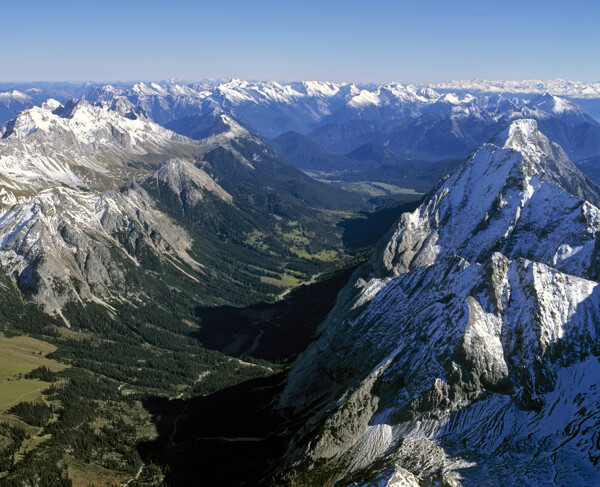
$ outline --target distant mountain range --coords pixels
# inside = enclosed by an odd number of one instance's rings
[[[540,94],[549,93],[560,96],[572,98],[600,98],[600,82],[589,82],[571,81],[559,79],[544,81],[538,80],[506,81],[498,80],[494,81],[490,80],[458,80],[447,83],[439,83],[430,85],[433,89],[448,90],[454,90],[493,93],[491,92],[504,93]]]
[[[3,333],[34,333],[55,341],[56,356],[71,366],[44,395],[58,412],[52,426],[35,434],[52,434],[18,462],[15,455],[25,437],[8,441],[16,449],[1,451],[7,480],[26,474],[39,483],[39,459],[58,468],[70,456],[90,468],[123,469],[111,455],[126,455],[117,430],[141,441],[129,420],[141,412],[159,428],[125,465],[128,475],[157,472],[187,485],[198,479],[197,452],[208,453],[198,464],[253,450],[243,464],[267,485],[364,486],[504,486],[510,478],[529,485],[596,485],[600,480],[599,422],[600,246],[600,124],[587,110],[600,100],[598,84],[566,82],[475,82],[433,86],[229,81],[224,82],[100,84],[4,84],[0,96],[0,294]],[[215,411],[202,412],[203,395],[224,392],[214,400],[235,414],[257,392],[263,402],[249,404],[261,424],[236,417],[224,437],[211,429]],[[82,416],[94,450],[77,451]],[[180,425],[211,422],[203,438]],[[185,467],[178,473],[152,468],[154,460]],[[66,407],[81,400],[85,406],[68,417]],[[96,413],[108,406],[111,430]],[[326,314],[308,348],[290,365]],[[293,300],[287,292],[322,278],[315,286],[302,288]],[[76,391],[62,399],[63,385]],[[214,425],[216,431],[227,421],[223,415]]]

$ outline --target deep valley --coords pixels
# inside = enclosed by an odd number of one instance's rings
[[[231,80],[194,83],[52,83],[0,85],[0,132],[0,484],[10,486],[206,485],[211,486],[485,486],[518,485],[595,485],[600,479],[600,341],[600,242],[600,123],[584,109],[600,98],[598,85],[550,82],[543,86],[445,86],[303,82],[286,83]]]

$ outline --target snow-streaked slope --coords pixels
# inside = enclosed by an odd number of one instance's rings
[[[440,189],[419,214],[411,214],[405,228],[392,236],[384,253],[385,273],[392,271],[397,274],[432,263],[445,248],[470,261],[483,260],[496,250],[510,257],[524,257],[540,262],[544,262],[578,275],[588,275],[591,264],[590,257],[594,248],[595,234],[599,219],[598,211],[589,201],[600,207],[600,198],[597,187],[583,176],[567,158],[560,147],[552,143],[538,131],[534,120],[518,120],[473,155]],[[400,253],[398,245],[405,241],[403,232],[429,232],[423,246]],[[562,242],[578,242],[574,252],[565,250]],[[574,222],[573,226],[556,225],[555,221],[566,218]],[[557,191],[556,186],[561,186],[568,191]],[[439,222],[444,222],[443,228],[437,229]]]
[[[86,101],[71,102],[64,106],[54,100],[49,100],[40,107],[34,107],[21,113],[14,119],[6,123],[0,130],[0,165],[5,185],[21,191],[29,183],[43,187],[51,180],[73,187],[95,187],[103,181],[110,184],[117,170],[125,171],[125,167],[158,154],[192,154],[195,150],[195,143],[184,137],[167,130],[136,112],[135,107],[129,106],[121,99],[116,99],[110,104],[92,104]]]
[[[182,159],[171,159],[163,164],[155,173],[155,179],[159,188],[163,183],[179,198],[186,197],[190,205],[194,206],[201,202],[207,192],[217,196],[224,201],[231,202],[233,198],[222,188],[203,170],[197,167],[189,161]]]
[[[239,160],[244,164],[251,166],[251,162],[242,157],[232,145],[232,143],[240,139],[248,140],[254,142],[261,143],[259,138],[252,134],[244,127],[227,115],[220,115],[215,129],[216,133],[199,141],[199,145],[202,155],[220,147],[232,152],[238,154]]]
[[[194,87],[177,84],[162,84],[152,83],[148,85],[144,83],[137,83],[132,86],[122,85],[92,85],[85,91],[84,98],[88,100],[111,103],[115,99],[124,97],[158,123],[165,125],[174,120],[196,115],[205,115],[219,109],[218,105],[209,98],[210,93],[201,88],[195,89]]]
[[[15,117],[20,112],[36,105],[36,100],[27,94],[17,90],[13,90],[6,92],[0,92],[0,124]]]
[[[110,101],[116,97],[125,96],[134,104],[144,109],[155,121],[164,124],[187,117],[208,115],[223,112],[239,120],[264,136],[275,136],[289,130],[296,130],[304,134],[327,121],[340,119],[344,120],[356,118],[377,119],[386,119],[417,114],[420,108],[438,99],[440,95],[433,90],[395,83],[373,87],[359,87],[353,84],[306,81],[287,83],[267,81],[252,82],[235,79],[225,82],[191,85],[137,83],[133,87],[119,86],[91,86],[85,95],[87,99],[99,101]]]
[[[144,146],[141,150],[147,150],[146,146],[164,145],[164,140],[185,141],[185,138],[168,131],[144,117],[139,116],[133,111],[134,107],[129,111],[115,99],[112,105],[104,104],[93,104],[84,100],[78,102],[73,101],[64,106],[55,100],[49,100],[40,107],[35,107],[21,113],[14,119],[4,125],[0,132],[0,138],[13,140],[26,138],[36,132],[42,132],[44,137],[63,138],[65,143],[73,142],[80,145],[88,145],[97,150],[116,143],[131,150],[136,150],[136,146]],[[66,133],[73,136],[66,138]]]
[[[578,172],[561,149],[540,133],[534,120],[518,120],[483,146],[414,212],[403,216],[381,243],[369,263],[358,270],[338,298],[338,304],[320,328],[318,338],[298,360],[281,397],[281,406],[306,415],[305,425],[289,448],[284,478],[307,484],[317,480],[338,485],[524,485],[596,485],[600,480],[600,449],[596,440],[600,419],[600,324],[599,249],[600,217],[597,188]]]
[[[562,146],[572,160],[577,161],[600,156],[600,124],[591,117],[576,103],[549,90],[508,94],[458,90],[438,92],[431,88],[395,83],[368,85],[341,84],[308,81],[288,83],[261,81],[230,80],[192,85],[138,83],[133,86],[91,86],[85,96],[89,99],[113,103],[117,99],[125,97],[132,105],[155,121],[181,133],[199,139],[208,136],[207,123],[225,114],[262,136],[272,138],[289,131],[305,134],[328,150],[340,154],[350,152],[365,143],[378,143],[413,157],[435,160],[450,158],[464,158],[501,129],[517,119],[534,118],[548,137]]]
[[[135,251],[143,248],[181,260],[200,272],[201,266],[188,255],[192,242],[190,237],[168,217],[157,209],[145,191],[136,186],[122,192],[110,190],[102,193],[81,191],[62,187],[51,187],[33,196],[20,196],[12,206],[2,206],[0,221],[0,261],[4,269],[16,279],[21,288],[34,290],[37,301],[49,311],[59,312],[65,303],[76,300],[106,301],[141,298],[143,294],[130,288],[127,282],[124,262],[138,267]]]
[[[189,278],[196,279],[189,272],[202,274],[202,266],[190,256],[192,240],[188,233],[157,207],[155,202],[142,186],[148,179],[157,180],[181,192],[189,188],[186,194],[196,205],[208,194],[228,204],[233,200],[206,172],[193,164],[199,150],[196,142],[167,130],[146,118],[124,99],[119,98],[110,103],[94,104],[84,101],[63,105],[53,100],[23,112],[0,129],[0,261],[5,270],[24,288],[32,288],[37,301],[50,311],[60,312],[65,303],[72,301],[109,301],[141,298],[143,291],[129,288],[127,281],[127,268],[141,266],[138,256],[152,254],[170,262]]]
[[[215,113],[207,129],[211,135],[199,141],[179,135],[151,121],[145,109],[120,93],[102,102],[79,101],[62,104],[52,100],[21,113],[0,130],[0,246],[0,255],[6,271],[23,287],[32,289],[34,297],[48,310],[59,312],[71,302],[101,301],[109,307],[114,299],[133,301],[146,298],[142,284],[128,287],[127,282],[148,283],[149,293],[155,289],[154,282],[180,277],[197,284],[192,291],[197,299],[212,303],[244,286],[239,274],[257,279],[264,268],[231,262],[231,255],[242,256],[278,269],[289,253],[287,241],[276,241],[267,250],[249,249],[242,236],[257,231],[275,235],[282,218],[316,227],[321,233],[314,240],[330,242],[340,237],[320,230],[330,226],[320,215],[321,209],[346,209],[366,206],[360,198],[312,179],[283,159],[258,136],[224,113]],[[140,93],[160,93],[159,86],[136,87]],[[250,290],[248,295],[263,298],[269,290]],[[223,238],[235,234],[234,242]]]

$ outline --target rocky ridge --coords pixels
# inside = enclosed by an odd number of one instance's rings
[[[192,197],[196,203],[208,193],[225,202],[231,202],[231,197],[200,168],[193,166],[198,149],[195,142],[167,130],[146,118],[123,100],[117,105],[92,103],[84,101],[62,104],[51,99],[39,107],[34,107],[21,113],[0,130],[0,166],[2,170],[0,194],[0,260],[4,269],[16,279],[22,289],[30,289],[39,303],[48,311],[59,312],[66,302],[93,300],[109,306],[106,302],[141,298],[126,281],[127,266],[140,267],[139,257],[150,253],[168,261],[195,280],[202,274],[202,265],[190,255],[192,240],[186,231],[156,206],[156,202],[144,188],[146,180],[161,180],[172,190],[181,193],[181,185],[193,185]]]
[[[538,485],[592,485],[600,480],[597,432],[600,426],[600,392],[598,388],[600,341],[599,245],[600,219],[598,188],[578,172],[559,147],[540,133],[534,120],[518,120],[472,155],[457,172],[441,184],[414,213],[404,215],[381,243],[370,262],[358,270],[338,298],[338,303],[319,330],[318,338],[296,363],[279,402],[282,408],[305,416],[305,424],[292,443],[278,481],[289,484],[410,486],[437,485],[506,485],[507,480]]]

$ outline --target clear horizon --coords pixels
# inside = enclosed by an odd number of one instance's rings
[[[168,77],[160,79],[57,79],[8,80],[0,79],[0,85],[72,84],[77,85],[82,85],[87,83],[96,84],[132,85],[136,83],[161,83],[188,84],[206,82],[227,82],[235,80],[246,81],[251,83],[258,82],[274,82],[284,84],[298,82],[315,82],[341,84],[354,84],[359,85],[396,83],[404,85],[411,85],[424,86],[465,82],[480,82],[499,83],[505,82],[514,83],[539,82],[544,83],[555,81],[562,81],[574,83],[600,83],[600,79],[575,79],[555,78],[541,79],[537,78],[523,79],[514,79],[460,78],[444,80],[433,82],[408,82],[401,80],[379,81],[358,81],[348,80],[334,81],[327,79],[285,79],[233,78],[220,77],[214,78],[182,79]]]
[[[548,80],[557,78],[586,81],[600,80],[600,65],[597,61],[600,31],[597,27],[600,3],[589,0],[577,0],[567,3],[555,0],[506,1],[501,4],[469,0],[390,1],[378,0],[365,4],[354,0],[322,2],[311,0],[293,5],[267,0],[252,3],[235,0],[220,4],[175,0],[165,4],[156,0],[121,2],[114,0],[82,2],[63,0],[48,2],[34,0],[27,3],[10,3],[4,7],[3,17],[11,20],[3,30],[5,42],[0,78],[4,82],[60,81],[65,82],[180,79],[186,81],[207,79],[318,80],[335,82],[376,83],[395,82],[424,84],[476,79],[499,80]]]

